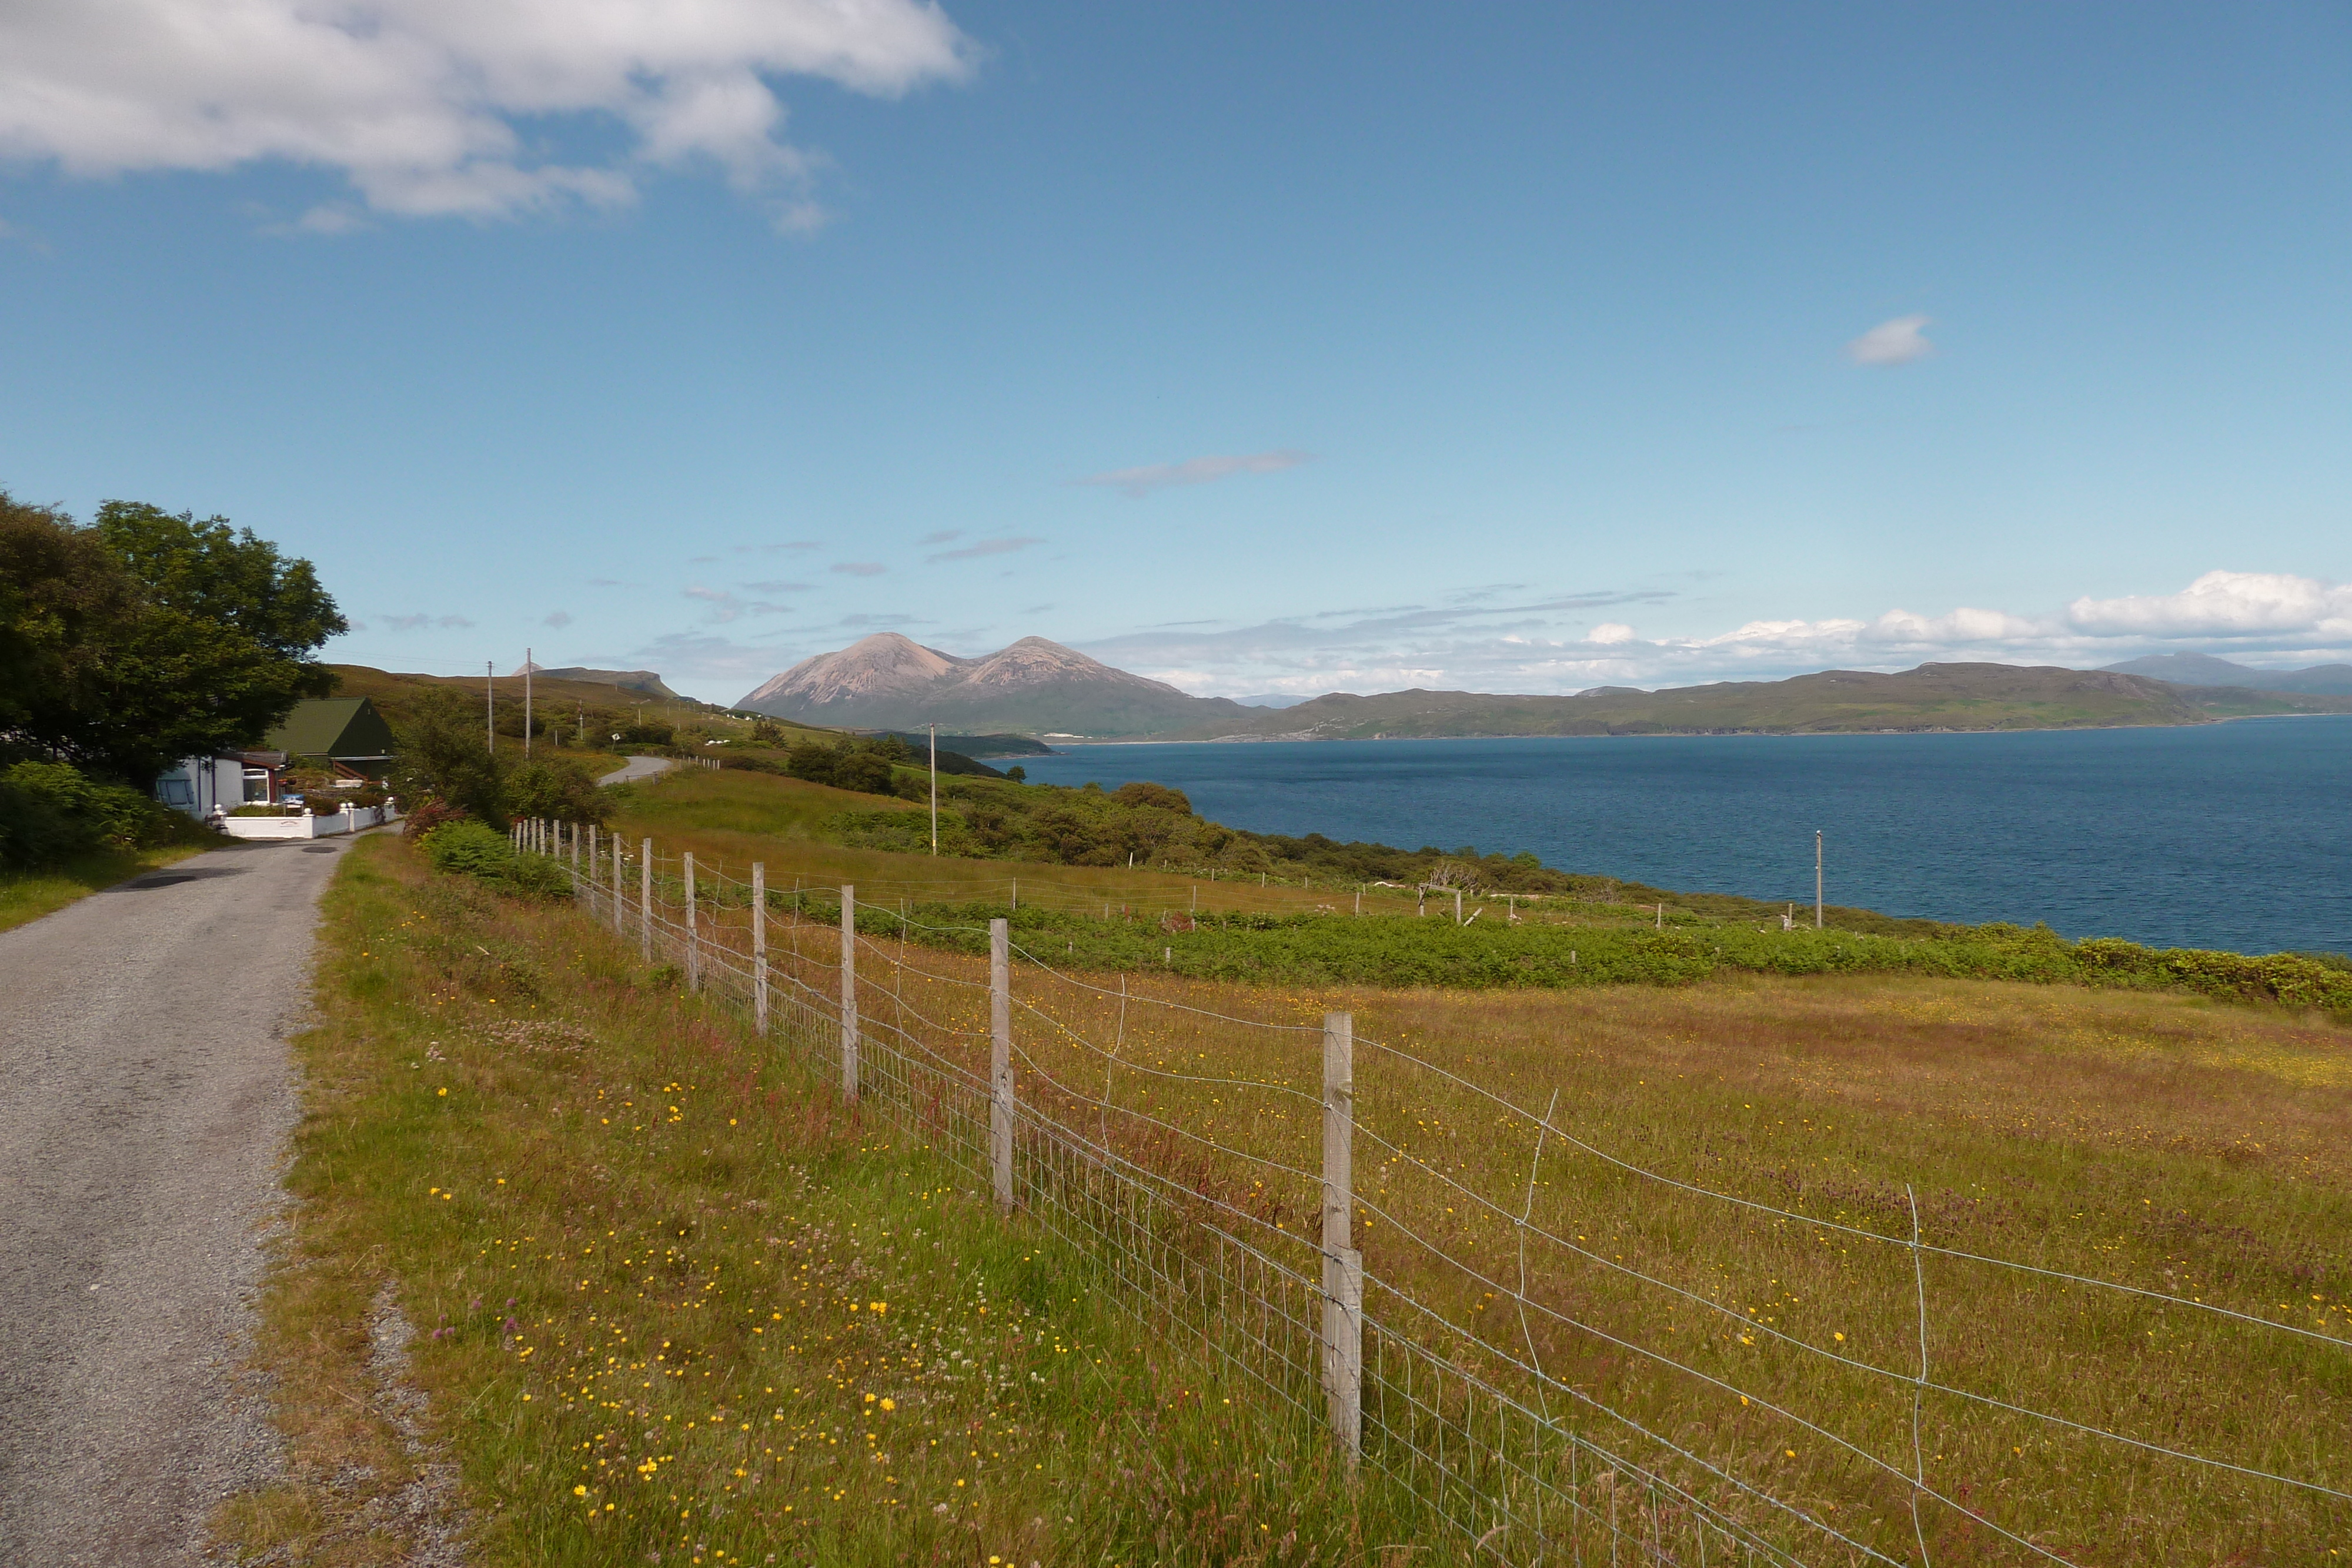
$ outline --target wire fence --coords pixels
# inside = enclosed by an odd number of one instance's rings
[[[919,900],[885,904],[850,888],[789,887],[558,824],[522,823],[517,843],[561,858],[586,911],[878,1111],[953,1157],[1100,1270],[1113,1300],[1160,1334],[1201,1347],[1272,1399],[1332,1424],[1335,1441],[1414,1493],[1480,1553],[1514,1563],[1854,1563],[2344,1561],[2352,1551],[2352,1468],[2341,1438],[2352,1406],[2352,1342],[2225,1293],[2149,1288],[1945,1243],[1939,1197],[1876,1186],[1792,1207],[1653,1167],[1606,1147],[1552,1101],[1537,1110],[1399,1043],[1356,1036],[1349,1018],[1251,1017],[1205,1007],[1169,978],[1076,976],[1013,941],[1004,921],[926,923]]]

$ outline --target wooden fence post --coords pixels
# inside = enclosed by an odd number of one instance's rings
[[[1324,1032],[1324,1119],[1322,1237],[1324,1292],[1322,1375],[1329,1422],[1352,1467],[1360,1459],[1361,1448],[1362,1258],[1351,1246],[1353,1092],[1351,1013],[1327,1013]]]
[[[652,901],[654,856],[654,841],[649,837],[643,841],[640,876],[639,938],[642,962],[650,963],[653,956]]]
[[[989,924],[992,1046],[991,1069],[990,1155],[994,1198],[1000,1210],[1009,1214],[1013,1206],[1013,1166],[1014,1089],[1011,1055],[1008,920],[997,917]]]
[[[842,1094],[845,1103],[856,1100],[859,1087],[859,1030],[856,979],[856,900],[854,885],[845,884],[841,890],[841,1040]]]
[[[682,856],[682,872],[686,922],[686,950],[688,990],[700,990],[701,968],[698,932],[698,905],[694,857],[689,851]]]
[[[600,858],[602,845],[597,823],[590,822],[588,826],[586,887],[590,910],[593,915],[594,904],[602,890],[602,863]]]
[[[766,900],[763,862],[754,862],[751,869],[753,973],[755,1030],[761,1038],[766,1036],[769,1025],[769,981],[766,936]]]

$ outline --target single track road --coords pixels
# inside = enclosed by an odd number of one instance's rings
[[[602,776],[598,780],[600,786],[633,782],[653,778],[677,766],[674,759],[656,757],[632,755],[627,758],[625,766]]]
[[[279,1199],[278,1168],[299,1109],[287,1038],[305,1016],[320,897],[351,839],[240,845],[212,851],[98,893],[0,937],[0,1191],[6,1193],[8,1234],[0,1268],[0,1562],[15,1568],[190,1564],[205,1561],[205,1514],[222,1497],[268,1481],[278,1452],[260,1397],[238,1379],[262,1263],[261,1239]]]

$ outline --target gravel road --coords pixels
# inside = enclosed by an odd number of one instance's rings
[[[601,777],[598,781],[600,786],[635,781],[654,777],[676,766],[674,759],[649,756],[629,756],[625,766]]]
[[[298,1111],[287,1036],[303,1019],[320,894],[352,840],[248,845],[215,850],[90,896],[0,938],[0,1186],[8,1206],[0,1275],[0,1562],[16,1568],[89,1564],[184,1564],[204,1561],[205,1514],[223,1495],[267,1481],[277,1452],[257,1391],[239,1387],[236,1374],[261,1265],[258,1240],[278,1201],[278,1168]]]

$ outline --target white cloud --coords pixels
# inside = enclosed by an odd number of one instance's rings
[[[1930,319],[1926,315],[1911,315],[1883,321],[1846,344],[1846,354],[1855,363],[1866,366],[1888,366],[1908,363],[1934,353],[1935,345],[1922,335]]]
[[[1895,671],[1928,662],[1981,662],[2095,668],[2153,652],[2195,650],[2273,667],[2352,661],[2352,588],[2291,575],[2212,571],[2175,595],[2076,600],[2063,610],[2026,612],[1964,606],[1928,615],[1898,607],[1871,616],[1750,619],[1726,631],[1643,637],[1621,621],[1583,625],[1585,616],[1612,605],[1651,604],[1665,614],[1677,596],[1664,591],[1582,595],[1499,603],[1402,606],[1302,616],[1241,628],[1185,622],[1086,643],[1086,650],[1111,664],[1209,695],[1300,694],[1425,688],[1566,694],[1596,685],[1679,685],[1725,679],[1774,679],[1831,666]]]
[[[811,591],[812,585],[796,581],[774,580],[741,583],[741,587],[751,591],[764,593],[784,593]]]
[[[631,201],[646,168],[707,162],[740,190],[763,193],[787,228],[816,220],[807,192],[813,156],[780,140],[785,115],[770,78],[799,74],[882,97],[967,74],[974,49],[943,11],[924,0],[66,0],[0,6],[0,155],[52,162],[77,177],[163,170],[216,172],[268,160],[340,172],[369,210],[397,215],[507,216],[572,203],[608,207]],[[567,162],[558,146],[565,116],[598,119],[626,132],[619,156]],[[335,233],[362,220],[350,202],[316,206],[301,226]]]
[[[1113,471],[1076,480],[1077,485],[1117,488],[1130,497],[1139,498],[1163,488],[1208,483],[1239,473],[1274,473],[1295,467],[1312,460],[1311,454],[1290,450],[1278,450],[1246,455],[1206,455],[1180,462]]]
[[[471,629],[475,623],[462,615],[449,614],[436,617],[426,613],[380,615],[377,623],[392,631],[410,631],[431,627],[441,629]]]
[[[2306,633],[2326,640],[2352,639],[2352,584],[2331,586],[2314,579],[2288,575],[2214,570],[2203,574],[2179,594],[2098,600],[2080,597],[2067,606],[2067,619],[2074,628],[2095,635],[2164,638],[2220,638]]]

